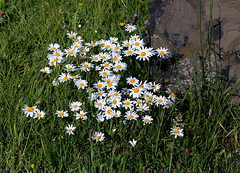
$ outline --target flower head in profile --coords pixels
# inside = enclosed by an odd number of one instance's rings
[[[74,135],[73,131],[77,128],[75,127],[71,124],[72,125],[69,125],[65,127],[66,131],[66,133],[68,133],[70,135]]]
[[[138,142],[133,139],[133,141],[129,141],[132,146],[134,147],[136,144]]]

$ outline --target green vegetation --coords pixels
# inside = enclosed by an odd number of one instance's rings
[[[51,74],[45,74],[39,71],[48,65],[48,46],[52,43],[58,43],[62,50],[68,48],[73,42],[65,35],[72,30],[82,37],[84,43],[117,37],[119,41],[129,39],[131,35],[124,30],[120,23],[132,23],[138,28],[134,33],[143,38],[147,26],[143,23],[149,18],[147,4],[150,0],[143,1],[139,0],[104,0],[62,1],[24,0],[24,2],[15,0],[10,1],[0,0],[0,10],[6,13],[0,16],[0,123],[0,171],[5,170],[9,172],[139,172],[143,170],[157,172],[161,171],[166,172],[240,172],[240,154],[239,139],[240,120],[239,115],[240,107],[233,107],[229,100],[232,90],[225,90],[220,84],[213,87],[205,82],[201,88],[198,84],[201,79],[196,77],[192,82],[196,87],[191,90],[185,89],[184,93],[176,93],[176,101],[168,110],[161,107],[150,106],[149,114],[153,119],[152,123],[143,125],[142,116],[136,121],[130,121],[125,124],[117,119],[113,119],[98,123],[93,116],[96,112],[86,90],[78,89],[69,81],[58,86],[53,86],[52,81],[65,70],[59,66],[54,68]],[[127,70],[120,74],[124,77],[135,77],[142,81],[155,82],[148,73],[148,63],[144,63],[145,68],[141,68],[137,61],[126,58]],[[85,104],[88,119],[84,121],[75,119],[69,108],[69,103],[79,101]],[[38,119],[27,117],[22,110],[25,105],[32,106],[39,100],[38,108],[46,113],[44,118]],[[170,134],[171,128],[175,125],[173,120],[177,120],[184,128],[184,136],[175,138]],[[95,72],[82,73],[91,85],[99,80]],[[92,137],[94,132],[104,132],[106,138],[101,142],[96,142]],[[57,110],[69,110],[70,117],[61,119],[55,114]],[[73,135],[67,135],[65,128],[69,123],[77,127]],[[83,61],[79,58],[72,58],[69,63],[80,65]],[[138,142],[134,147],[128,142],[134,139]],[[134,19],[130,16],[134,14],[139,14]]]

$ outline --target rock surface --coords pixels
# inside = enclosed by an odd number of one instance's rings
[[[152,58],[151,63],[151,71],[153,78],[163,80],[173,85],[180,82],[190,85],[194,76],[202,77],[202,69],[207,75],[207,79],[214,83],[214,78],[219,74],[226,76],[221,78],[225,86],[233,86],[240,77],[240,52],[240,0],[212,0],[210,5],[210,1],[206,0],[201,1],[197,0],[153,0],[148,5],[150,14],[149,25],[147,31],[147,35],[144,39],[147,44],[155,49],[161,47],[167,47],[171,53],[170,57],[166,59],[160,60],[155,57]],[[236,94],[237,92],[239,95],[240,87],[237,87]],[[202,66],[202,60],[204,60],[204,66]],[[201,42],[203,47],[201,49]],[[161,63],[161,69],[159,66]]]

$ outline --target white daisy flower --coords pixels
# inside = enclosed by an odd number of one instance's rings
[[[172,101],[167,99],[166,98],[163,108],[170,108],[172,104]]]
[[[32,118],[36,118],[39,119],[44,117],[45,113],[43,111],[37,110],[35,116]]]
[[[99,81],[98,83],[94,84],[93,83],[94,88],[99,89],[97,90],[102,90],[105,86],[106,88],[106,83],[104,82]]]
[[[107,120],[113,118],[113,109],[111,107],[107,106],[105,108],[105,117]]]
[[[132,77],[129,77],[126,79],[128,84],[136,86],[138,85],[139,81],[137,78],[130,76]]]
[[[57,111],[55,114],[58,116],[56,117],[62,117],[60,118],[67,117],[68,117],[68,111],[65,111],[65,113],[62,109],[61,111]]]
[[[73,111],[77,111],[81,109],[80,105],[81,107],[82,105],[82,103],[80,102],[72,102],[72,104],[71,102],[69,106],[72,112]]]
[[[94,139],[95,140],[97,141],[95,142],[100,142],[104,140],[105,136],[104,138],[104,133],[100,132],[95,132]]]
[[[95,107],[96,108],[100,110],[105,110],[105,103],[106,105],[105,100],[101,99],[100,99],[96,101],[94,105]]]
[[[135,34],[136,35],[133,35],[129,38],[134,41],[135,40],[140,39],[140,36],[139,36]]]
[[[146,104],[142,104],[138,106],[136,111],[145,112],[145,111],[149,111],[149,106]]]
[[[84,72],[89,71],[90,71],[90,69],[92,66],[92,64],[87,62],[82,63],[80,65],[80,70],[82,71],[86,71]]]
[[[142,39],[136,38],[138,39],[133,40],[132,48],[136,49],[140,49],[140,47],[144,46],[144,43]]]
[[[72,33],[67,33],[67,37],[73,39],[76,37],[77,33],[76,33],[72,31],[70,32]]]
[[[156,50],[157,57],[158,55],[160,58],[164,58],[165,56],[169,55],[168,49],[161,47],[157,49]]]
[[[135,55],[135,50],[132,48],[127,49],[129,50],[125,50],[124,49],[123,54],[128,57],[129,56]]]
[[[74,39],[75,44],[77,41],[79,43],[83,42],[82,37],[80,36],[76,37]]]
[[[110,70],[112,67],[114,65],[108,62],[105,62],[102,64],[101,65],[103,68],[104,69]]]
[[[99,71],[99,75],[102,77],[105,77],[113,75],[112,74],[112,72],[108,70],[104,69],[106,70],[102,69],[104,70]]]
[[[82,47],[80,51],[80,53],[82,56],[86,55],[87,51],[88,53],[90,49],[87,47]]]
[[[111,48],[112,52],[117,53],[119,53],[123,48],[124,47],[120,47],[122,46],[118,43],[116,44],[112,44]]]
[[[172,130],[170,131],[171,135],[174,135],[176,139],[178,136],[183,137],[184,136],[183,131],[184,130],[178,127],[174,127],[170,129]]]
[[[138,87],[134,87],[134,88],[128,90],[131,92],[128,94],[134,98],[139,98],[143,93],[143,89]]]
[[[170,95],[169,96],[168,98],[172,100],[174,102],[176,98],[175,93],[173,92],[169,89],[165,92]]]
[[[94,55],[92,56],[91,57],[91,58],[93,62],[97,62],[101,61],[101,57],[100,59],[99,55]]]
[[[130,108],[128,109],[130,109],[134,106],[132,101],[129,99],[127,99],[123,101],[122,106],[126,109]]]
[[[71,72],[79,70],[76,68],[77,67],[72,64],[66,64],[64,68],[64,70],[68,71],[66,72]]]
[[[143,117],[143,122],[147,124],[151,124],[153,119],[151,118],[153,117],[147,115]]]
[[[119,38],[114,37],[110,37],[109,40],[113,43],[117,43],[118,39]]]
[[[113,117],[116,117],[117,118],[121,116],[121,112],[118,110],[114,110],[113,113]]]
[[[91,41],[90,43],[86,43],[85,45],[91,47],[95,47],[99,44],[94,43],[96,42]]]
[[[113,97],[110,101],[111,106],[110,104],[110,106],[115,109],[120,107],[122,104],[121,100],[117,97]]]
[[[161,86],[160,84],[156,84],[154,81],[153,83],[151,82],[149,83],[150,89],[151,89],[155,92],[159,90]]]
[[[46,67],[42,69],[41,68],[40,72],[47,73],[49,74],[49,72],[50,74],[52,70],[48,67]]]
[[[66,131],[66,133],[68,133],[70,135],[74,135],[73,131],[77,128],[75,127],[71,124],[72,125],[69,125],[65,127]]]
[[[135,52],[137,55],[136,59],[145,61],[145,60],[149,61],[149,57],[151,57],[153,55],[152,48],[146,48],[142,47],[139,49],[135,51],[137,52]]]
[[[125,25],[125,30],[129,32],[130,33],[136,30],[137,29],[136,26],[128,24]]]
[[[61,83],[63,83],[71,79],[71,78],[70,74],[66,73],[68,74],[62,73],[61,74],[58,79]]]
[[[136,118],[140,117],[134,112],[132,111],[127,111],[125,116],[126,120],[138,120]]]
[[[33,117],[39,110],[37,108],[37,106],[27,107],[29,106],[25,105],[24,106],[22,110],[24,111],[24,113],[26,116],[27,118],[28,116]]]
[[[123,47],[126,47],[130,48],[133,43],[133,41],[131,40],[127,40],[123,41]]]
[[[79,90],[80,88],[83,89],[86,87],[87,87],[87,83],[89,83],[85,80],[79,79],[80,80],[76,80],[74,81],[76,86],[78,87]]]
[[[56,43],[55,44],[51,44],[48,46],[48,50],[53,51],[58,50],[56,49],[60,48],[60,45]]]
[[[86,116],[87,112],[81,111],[80,112],[75,114],[74,116],[76,117],[76,120],[80,119],[80,118],[84,120],[88,117]]]
[[[155,98],[155,104],[156,106],[160,105],[164,105],[167,99],[166,100],[165,96],[159,96]]]
[[[98,54],[100,58],[103,62],[104,62],[112,58],[111,57],[108,53],[100,53]]]

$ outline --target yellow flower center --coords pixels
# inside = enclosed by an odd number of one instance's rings
[[[136,87],[134,90],[134,93],[138,93],[139,91],[138,87],[137,89]]]
[[[79,114],[79,117],[83,117],[83,114]]]
[[[131,30],[134,28],[130,27],[128,28]]]
[[[140,52],[142,53],[139,55],[144,56],[147,54],[145,52]]]
[[[132,54],[132,51],[130,50],[126,52],[128,53],[126,54]]]
[[[145,119],[145,121],[149,122],[150,120],[149,119]]]
[[[98,86],[96,87],[101,88],[102,86],[102,84],[98,84]]]
[[[55,63],[58,59],[59,58],[54,58],[53,60]]]
[[[170,94],[173,98],[175,95],[172,91]]]
[[[166,53],[163,51],[158,52],[162,55]]]
[[[112,112],[112,110],[107,110],[107,114],[111,114]]]
[[[56,50],[56,48],[54,47],[50,48],[53,50]]]
[[[117,104],[117,100],[113,100],[113,104]]]
[[[62,116],[65,114],[62,112],[60,112],[59,115]]]
[[[153,97],[151,96],[148,97],[151,101]]]
[[[84,53],[86,52],[86,49],[84,49],[80,50]]]
[[[143,103],[141,101],[137,101],[138,105],[139,104]]]
[[[84,83],[82,83],[78,84],[82,87],[84,86]]]
[[[117,65],[116,68],[120,69],[121,67],[121,65]]]
[[[109,67],[109,64],[104,64],[104,67]]]
[[[67,80],[69,78],[66,76],[65,75],[63,79]]]
[[[84,64],[83,67],[84,68],[88,68],[88,64]]]
[[[96,45],[94,44],[96,43],[91,43],[92,46]]]
[[[112,83],[108,83],[108,86],[111,87],[114,85]]]
[[[128,118],[131,119],[135,117],[133,115],[129,115]]]
[[[75,48],[78,48],[79,46],[80,45],[75,45]]]
[[[115,50],[118,50],[119,48],[119,46],[117,46],[116,45]]]
[[[52,65],[54,65],[54,62],[52,62]]]
[[[98,60],[98,57],[95,57],[92,59],[97,60]]]
[[[102,106],[102,103],[98,103],[98,106]]]
[[[101,43],[102,46],[106,44],[105,43]]]
[[[69,129],[69,132],[72,132],[72,129]]]
[[[41,117],[41,114],[38,114],[37,116],[38,118]]]
[[[110,48],[110,45],[107,45],[106,47],[107,49]]]
[[[138,42],[136,42],[135,45],[138,46],[141,44]]]
[[[152,86],[153,90],[154,89],[158,88],[156,86]]]
[[[110,79],[106,79],[107,83],[108,82],[112,81]]]
[[[79,105],[74,105],[73,108],[77,108],[78,106]]]
[[[130,43],[126,43],[126,46],[130,46]]]
[[[114,96],[118,96],[118,93],[114,93]]]
[[[72,76],[73,79],[76,79],[76,76]]]
[[[102,136],[98,136],[95,138],[99,140],[101,137]]]
[[[60,56],[60,53],[56,53],[56,56]]]
[[[181,132],[178,130],[173,131],[177,134],[179,134]]]
[[[163,102],[163,100],[161,99],[159,99],[158,102]]]
[[[75,41],[79,41],[78,37],[76,40],[75,38]]]
[[[74,52],[70,51],[66,54],[70,54],[68,55],[74,54],[72,53]]]
[[[102,96],[103,93],[99,93],[99,96]]]
[[[130,105],[130,102],[125,102],[125,105]]]
[[[166,102],[165,106],[169,106],[171,104],[167,103]]]
[[[131,79],[130,81],[131,83],[135,83],[135,79]]]
[[[144,102],[147,104],[150,102],[148,101]]]
[[[119,116],[117,115],[119,114],[114,114],[115,117]]]
[[[106,59],[106,56],[102,56],[102,59]]]
[[[49,71],[45,70],[43,71],[46,73]]]
[[[71,66],[70,68],[69,66],[68,70],[72,70]]]
[[[117,61],[118,59],[119,58],[115,57],[114,56],[113,61]]]
[[[69,37],[71,37],[73,40],[74,36],[73,35]]]
[[[103,72],[103,75],[107,75],[107,72]]]

